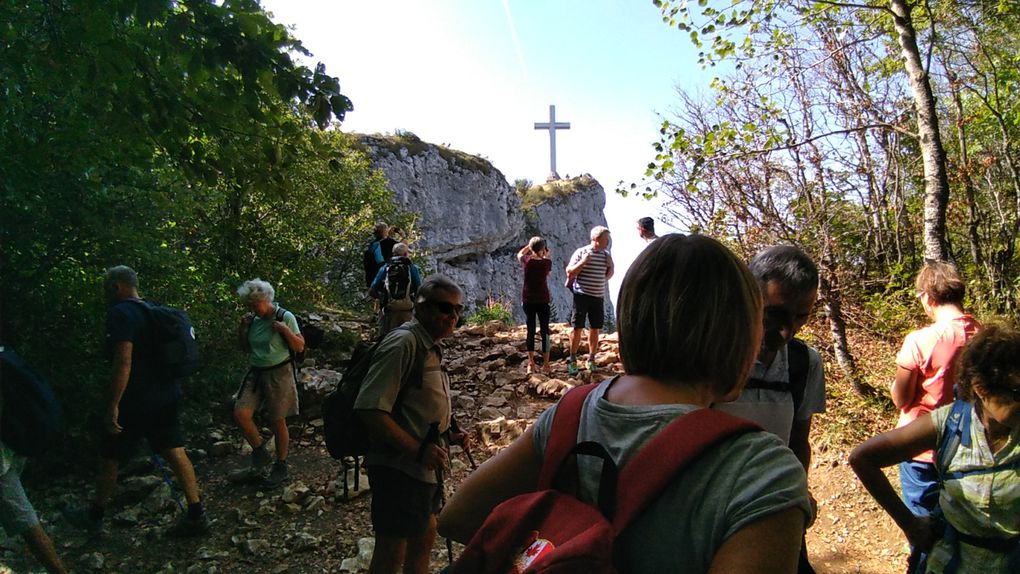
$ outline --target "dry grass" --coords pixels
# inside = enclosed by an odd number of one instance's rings
[[[528,210],[552,200],[569,196],[581,190],[587,190],[598,184],[590,175],[586,174],[571,179],[561,180],[534,185],[523,192],[520,196],[522,208]]]
[[[361,144],[387,150],[398,156],[401,149],[407,150],[409,157],[423,154],[431,148],[435,149],[442,158],[446,160],[451,167],[458,167],[462,169],[481,172],[489,176],[495,167],[486,159],[478,156],[468,154],[442,145],[432,144],[423,141],[413,133],[404,131],[399,131],[392,135],[377,134],[360,136]]]

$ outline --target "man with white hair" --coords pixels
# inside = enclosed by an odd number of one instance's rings
[[[604,323],[604,300],[607,282],[614,274],[614,264],[608,248],[610,235],[609,229],[603,226],[596,226],[590,232],[591,244],[581,247],[574,252],[566,269],[567,285],[573,291],[573,310],[571,320],[573,327],[570,338],[570,354],[568,360],[568,374],[575,376],[578,372],[576,354],[580,345],[581,335],[587,317],[588,328],[589,358],[586,365],[590,372],[596,372],[595,357],[597,352],[599,333]]]
[[[379,321],[379,340],[399,325],[411,320],[414,307],[414,298],[421,284],[421,275],[419,270],[409,257],[409,247],[403,243],[398,243],[393,246],[393,257],[377,272],[368,292],[369,296],[381,300],[381,309]]]
[[[100,467],[96,482],[95,497],[90,508],[68,511],[68,518],[94,535],[100,535],[106,510],[117,482],[119,463],[129,458],[141,438],[145,438],[153,451],[160,454],[173,470],[187,502],[187,512],[166,534],[177,537],[206,535],[210,529],[209,519],[203,508],[193,466],[185,451],[178,410],[182,389],[156,358],[156,340],[150,324],[148,304],[139,297],[137,274],[129,267],[121,265],[107,269],[104,285],[109,305],[106,323],[106,340],[112,363],[112,378],[111,391],[100,443]]]

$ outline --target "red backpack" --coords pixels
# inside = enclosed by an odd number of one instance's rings
[[[561,399],[555,413],[536,492],[515,496],[494,508],[453,567],[452,574],[502,574],[573,573],[596,574],[617,572],[613,541],[668,486],[676,479],[684,468],[712,446],[729,437],[762,429],[753,423],[712,409],[700,409],[680,417],[654,436],[619,472],[605,448],[596,442],[576,442],[580,419],[586,397],[597,385],[589,384],[572,389]],[[603,458],[599,490],[599,509],[587,504],[559,485],[577,482],[576,464],[565,464],[577,453]]]

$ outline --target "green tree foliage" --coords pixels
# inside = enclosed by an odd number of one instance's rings
[[[839,302],[849,301],[845,314],[854,326],[898,339],[902,328],[919,320],[911,289],[913,275],[932,250],[929,239],[938,226],[932,211],[933,183],[930,129],[921,129],[915,70],[905,63],[904,24],[893,8],[909,10],[917,62],[933,94],[951,199],[946,206],[945,251],[972,278],[971,299],[986,311],[999,312],[1016,308],[1017,235],[1020,230],[1020,163],[1017,159],[1017,74],[1018,4],[993,0],[934,0],[924,3],[737,0],[725,3],[656,1],[666,22],[691,35],[705,67],[725,63],[707,94],[681,93],[678,112],[663,124],[655,158],[647,167],[652,189],[670,198],[673,215],[692,229],[726,237],[747,255],[768,243],[791,242],[804,246],[822,265],[821,295],[833,332],[833,342],[840,363]]]
[[[294,58],[308,54],[283,26],[273,23],[255,0],[56,0],[0,3],[0,201],[0,252],[2,317],[6,339],[16,339],[23,353],[48,369],[67,402],[78,404],[105,388],[101,366],[104,307],[99,286],[104,268],[124,263],[138,270],[143,295],[189,310],[210,359],[202,377],[216,379],[234,365],[222,354],[232,347],[237,310],[233,291],[239,281],[258,275],[274,283],[284,305],[299,308],[361,292],[359,254],[376,218],[401,223],[384,184],[352,141],[334,129],[353,106],[321,64],[309,69]]]

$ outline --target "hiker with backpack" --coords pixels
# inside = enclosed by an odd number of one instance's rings
[[[526,316],[527,334],[526,346],[528,354],[527,373],[531,374],[537,370],[535,359],[535,344],[536,322],[539,324],[543,357],[542,371],[547,374],[551,372],[550,357],[551,342],[550,333],[551,296],[548,287],[547,280],[552,268],[552,263],[549,257],[549,250],[545,239],[535,235],[517,254],[517,259],[523,266],[524,277],[523,286],[523,308]]]
[[[435,538],[436,517],[443,495],[441,490],[442,478],[449,466],[448,444],[460,444],[466,447],[464,435],[451,432],[450,378],[442,367],[442,354],[439,342],[453,333],[463,308],[461,287],[445,276],[433,275],[425,279],[418,291],[413,320],[386,335],[377,345],[354,405],[356,415],[361,418],[369,439],[365,462],[372,491],[371,519],[375,537],[375,546],[369,569],[370,574],[388,574],[402,570],[406,574],[425,574],[428,570],[430,552]]]
[[[289,478],[288,456],[289,452],[289,434],[286,417],[297,415],[299,409],[294,356],[304,351],[305,342],[294,314],[283,309],[275,301],[275,290],[269,282],[256,278],[245,282],[237,290],[238,296],[249,312],[241,318],[238,333],[239,347],[248,354],[249,367],[235,396],[234,417],[243,436],[253,450],[250,458],[249,471],[252,479],[261,479],[264,486],[273,487],[280,485]],[[273,435],[276,457],[274,461],[254,420],[256,410],[261,412]]]
[[[117,482],[119,464],[131,458],[139,441],[144,437],[152,450],[168,462],[187,501],[187,513],[165,533],[170,536],[182,537],[207,535],[210,529],[209,519],[204,509],[192,464],[185,450],[179,415],[179,404],[182,394],[179,378],[175,377],[175,370],[163,360],[158,339],[161,333],[154,314],[155,306],[144,300],[139,295],[137,274],[129,267],[120,264],[107,270],[104,282],[105,294],[110,305],[106,320],[106,340],[112,363],[112,382],[108,406],[102,424],[100,443],[100,461],[94,500],[88,509],[71,509],[66,513],[70,521],[88,530],[92,536],[103,534],[103,520]]]
[[[32,554],[46,569],[50,574],[66,574],[66,570],[57,552],[51,539],[43,528],[33,506],[27,497],[21,481],[21,474],[26,461],[25,455],[19,453],[4,442],[9,439],[0,432],[0,523],[8,537],[21,536]],[[19,382],[24,383],[26,379],[39,377],[11,348],[0,344],[0,381],[4,381],[0,388],[0,427],[6,428],[7,416],[3,388],[7,387],[15,391],[20,390],[17,386]]]
[[[379,340],[395,328],[411,320],[415,296],[421,283],[421,275],[419,269],[410,259],[408,245],[398,242],[392,249],[393,256],[380,268],[371,284],[368,292],[369,296],[380,301],[379,332]]]
[[[452,572],[541,572],[560,563],[561,571],[655,573],[665,572],[794,573],[802,533],[811,516],[805,471],[783,441],[749,423],[707,407],[738,397],[750,372],[762,337],[762,302],[757,283],[744,264],[719,242],[705,236],[668,234],[649,244],[628,270],[619,294],[618,342],[625,375],[573,389],[510,446],[486,462],[463,482],[440,516],[439,533],[468,545]]]
[[[572,330],[570,336],[569,356],[567,365],[568,375],[573,376],[579,373],[576,355],[580,346],[582,332],[587,318],[589,355],[586,367],[593,374],[596,370],[595,360],[598,349],[599,333],[604,324],[604,301],[608,281],[614,274],[614,263],[608,248],[610,239],[610,230],[603,226],[596,226],[590,232],[591,243],[575,250],[566,268],[567,281],[566,286],[573,292],[573,309],[571,318]]]
[[[915,283],[917,297],[932,324],[907,335],[896,357],[897,372],[890,390],[893,402],[900,410],[897,428],[906,426],[921,415],[953,402],[955,381],[952,364],[966,342],[976,334],[981,326],[972,316],[964,312],[965,283],[953,265],[945,262],[934,262],[925,265],[918,274]],[[914,514],[922,515],[931,513],[938,501],[938,479],[932,451],[927,451],[899,466],[901,490],[904,501]]]
[[[390,233],[390,228],[385,222],[378,222],[373,229],[373,240],[369,242],[363,254],[363,265],[365,276],[366,288],[371,286],[380,268],[393,257],[393,250],[397,242],[395,239],[389,237]]]
[[[767,248],[753,258],[749,266],[760,287],[764,304],[763,319],[764,331],[763,340],[749,382],[736,400],[715,407],[722,411],[754,422],[779,437],[790,447],[807,472],[810,467],[811,455],[809,436],[813,414],[824,412],[826,403],[824,377],[821,357],[817,351],[795,337],[811,316],[817,298],[818,270],[811,258],[794,246],[784,245]],[[802,549],[798,570],[799,574],[814,574],[808,558],[805,545]]]
[[[990,325],[970,339],[958,357],[954,369],[958,397],[956,401],[920,415],[910,423],[867,440],[850,454],[850,463],[862,483],[905,534],[911,546],[927,553],[924,561],[910,565],[909,573],[954,574],[1003,574],[1020,572],[1020,330],[1002,325]],[[882,468],[910,461],[926,451],[934,451],[933,459],[938,477],[937,504],[930,515],[914,511],[895,491]]]

